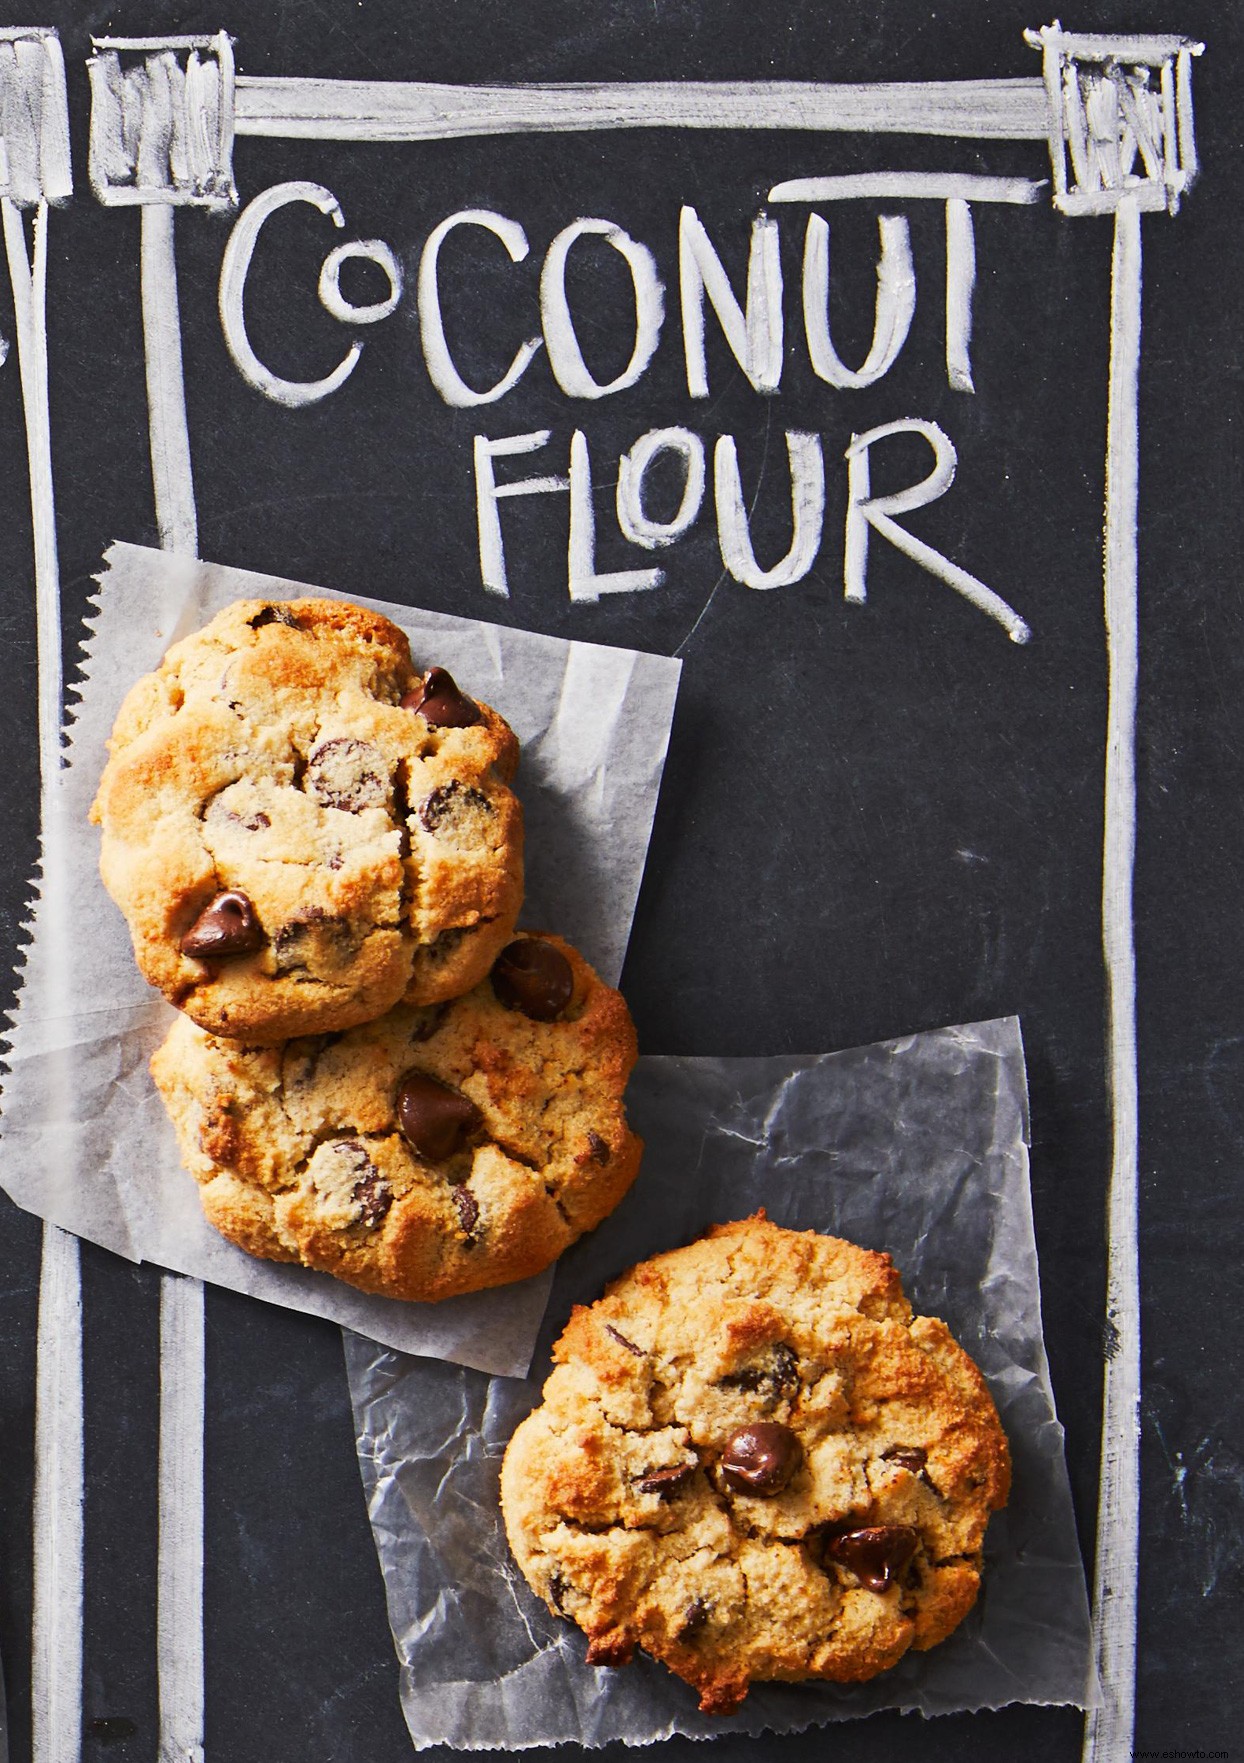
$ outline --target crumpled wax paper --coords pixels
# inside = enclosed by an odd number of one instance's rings
[[[647,1148],[638,1182],[610,1219],[561,1258],[530,1382],[421,1362],[345,1337],[361,1464],[401,1667],[403,1707],[415,1746],[518,1749],[567,1742],[589,1747],[731,1733],[789,1732],[886,1708],[935,1714],[1020,1703],[1087,1705],[1094,1698],[1089,1613],[1064,1457],[1045,1358],[1028,1175],[1025,1071],[1018,1022],[1011,1017],[814,1058],[642,1058],[628,1093],[628,1111]],[[592,1302],[626,1266],[762,1206],[781,1225],[825,1231],[893,1254],[914,1309],[942,1316],[987,1376],[1014,1453],[1011,1503],[989,1526],[983,1589],[976,1608],[949,1640],[863,1685],[759,1685],[732,1717],[700,1716],[693,1691],[643,1654],[621,1671],[585,1666],[585,1638],[532,1595],[510,1557],[497,1503],[500,1462],[514,1428],[538,1401],[553,1342],[575,1302]]]
[[[290,598],[330,591],[120,544],[108,550],[95,623],[86,648],[67,757],[45,816],[43,874],[8,1052],[0,1146],[0,1184],[20,1206],[113,1251],[327,1318],[407,1351],[521,1376],[530,1357],[552,1276],[426,1306],[367,1296],[323,1274],[253,1259],[218,1236],[203,1220],[193,1179],[182,1170],[173,1133],[147,1071],[147,1060],[166,1032],[173,1013],[138,974],[125,922],[98,879],[98,832],[87,823],[117,707],[134,680],[158,664],[166,648],[237,598]],[[492,703],[511,723],[523,747],[517,782],[527,824],[527,899],[522,923],[563,933],[614,983],[620,973],[647,849],[681,666],[677,661],[627,650],[577,643],[376,601],[364,601],[407,631],[417,663],[446,665],[468,693]]]

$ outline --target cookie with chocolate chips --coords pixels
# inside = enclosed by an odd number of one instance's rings
[[[504,1457],[500,1495],[511,1548],[533,1591],[587,1634],[589,1664],[622,1665],[641,1647],[698,1690],[702,1712],[724,1714],[739,1706],[754,1681],[863,1681],[949,1636],[976,1600],[988,1514],[1006,1503],[1010,1472],[1007,1442],[983,1378],[940,1320],[913,1315],[890,1258],[831,1237],[779,1229],[759,1214],[630,1269],[593,1306],[576,1308],[558,1343],[541,1405],[517,1428]]]
[[[466,694],[443,667],[416,670],[405,635],[385,618],[344,602],[308,599],[289,602],[239,601],[169,651],[159,669],[136,683],[120,709],[92,818],[102,826],[101,875],[129,924],[138,965],[149,982],[209,1032],[260,1044],[352,1026],[381,1014],[401,999],[420,1006],[460,995],[478,983],[512,935],[522,895],[522,811],[508,786],[517,762],[517,741],[499,714]]]
[[[197,1180],[206,1217],[223,1235],[255,1255],[323,1270],[363,1290],[397,1298],[432,1300],[537,1274],[615,1207],[636,1175],[642,1146],[627,1126],[622,1096],[637,1053],[627,1005],[568,944],[553,936],[523,936],[506,945],[489,976],[465,997],[441,1006],[399,1005],[374,1022],[343,1032],[260,1047],[211,1036],[181,1016],[152,1060],[152,1073],[175,1127],[184,1163]],[[512,984],[511,968],[529,977]]]

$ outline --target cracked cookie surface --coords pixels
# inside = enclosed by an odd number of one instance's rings
[[[181,1016],[152,1060],[152,1073],[176,1130],[184,1164],[198,1180],[205,1215],[222,1234],[254,1255],[318,1268],[366,1291],[404,1299],[432,1300],[521,1279],[540,1271],[616,1206],[637,1173],[642,1145],[627,1127],[622,1096],[636,1056],[634,1031],[625,1003],[571,947],[556,937],[531,935],[508,946],[496,964],[500,998],[490,977],[460,1000],[428,1007],[399,1005],[378,1020],[343,1033],[257,1048],[210,1036]],[[506,984],[505,976],[532,944],[543,968],[567,979],[554,994]],[[552,1002],[555,1015],[531,1015]]]
[[[589,1636],[588,1663],[624,1665],[640,1646],[697,1689],[704,1713],[729,1713],[756,1681],[862,1681],[948,1636],[976,1601],[988,1514],[1006,1503],[1010,1471],[1006,1438],[982,1376],[939,1319],[913,1316],[890,1258],[831,1237],[779,1229],[760,1214],[630,1269],[591,1307],[577,1307],[556,1346],[541,1405],[518,1426],[504,1457],[500,1496],[511,1548],[532,1590]]]
[[[260,1042],[348,1027],[376,1016],[403,998],[418,1005],[460,995],[478,983],[512,933],[522,896],[522,812],[508,785],[517,763],[517,741],[498,713],[466,697],[441,670],[416,671],[405,635],[386,619],[343,601],[237,602],[168,652],[161,667],[137,682],[120,708],[92,817],[103,829],[100,873],[127,920],[143,977],[212,1033]]]

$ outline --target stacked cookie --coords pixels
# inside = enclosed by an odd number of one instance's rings
[[[627,1007],[576,952],[555,936],[514,936],[522,891],[522,810],[510,788],[519,748],[497,712],[466,695],[443,668],[416,669],[404,634],[383,617],[340,601],[237,602],[169,654],[124,700],[92,816],[102,826],[102,879],[128,921],[139,969],[182,1013],[151,1064],[209,1221],[254,1255],[317,1267],[369,1292],[428,1301],[537,1273],[616,1205],[638,1170],[640,1144],[627,1127],[621,1098],[636,1053]]]
[[[522,894],[522,811],[511,790],[518,744],[504,720],[437,667],[417,670],[402,632],[382,617],[338,601],[238,602],[170,653],[125,699],[92,815],[103,827],[102,877],[129,922],[139,968],[180,1012],[150,1065],[209,1222],[250,1254],[325,1271],[367,1292],[427,1302],[538,1273],[614,1208],[637,1174],[641,1148],[622,1106],[637,1047],[626,1004],[562,938],[515,932]],[[949,1636],[976,1600],[987,1519],[1008,1494],[1008,1445],[980,1374],[937,1319],[913,1316],[889,1258],[825,1236],[780,1230],[761,1214],[636,1266],[565,1329],[541,1405],[518,1427],[505,1456],[499,1492],[512,1552],[533,1591],[587,1634],[589,1664],[623,1665],[641,1647],[697,1689],[704,1712],[730,1713],[755,1681],[862,1680]]]

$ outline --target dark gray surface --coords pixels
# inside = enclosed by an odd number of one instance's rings
[[[1110,223],[1060,220],[1044,210],[979,216],[975,399],[949,394],[940,365],[937,224],[913,225],[923,290],[910,345],[891,376],[860,395],[818,393],[797,354],[778,400],[758,399],[710,348],[714,401],[690,407],[671,333],[641,388],[588,409],[569,405],[539,374],[501,407],[451,416],[426,384],[409,297],[340,396],[302,414],[282,412],[243,387],[225,354],[213,302],[227,224],[191,214],[177,224],[202,554],[227,562],[565,634],[683,652],[687,664],[667,779],[625,981],[646,1051],[751,1054],[822,1050],[1014,1011],[1023,1019],[1032,1088],[1033,1181],[1050,1353],[1084,1543],[1091,1550],[1097,1474],[1107,1133],[1099,915],[1104,655],[1099,582]],[[1069,28],[1187,30],[1210,44],[1195,73],[1204,177],[1177,218],[1146,218],[1142,420],[1140,818],[1137,878],[1145,1401],[1139,1746],[1228,1745],[1229,1640],[1241,1623],[1240,1375],[1225,1279],[1240,1252],[1241,1026],[1239,1002],[1239,549],[1240,19],[1218,6],[1090,1]],[[107,541],[154,542],[138,305],[138,216],[97,207],[84,177],[88,33],[232,28],[242,72],[443,79],[992,77],[1038,71],[1020,33],[1047,20],[1013,0],[922,13],[902,0],[814,8],[791,0],[616,0],[612,5],[368,2],[313,10],[47,4],[32,21],[58,25],[68,61],[78,195],[50,229],[51,385],[68,644]],[[209,1293],[207,1656],[209,1755],[276,1763],[408,1756],[378,1575],[359,1494],[339,1340],[332,1328]],[[938,165],[1044,175],[1040,147],[655,135],[393,149],[239,141],[235,165],[244,198],[282,177],[321,178],[341,197],[353,236],[384,235],[412,262],[429,227],[457,206],[492,204],[525,222],[537,264],[550,235],[577,214],[609,214],[654,246],[669,281],[678,202],[693,201],[725,251],[774,179],[819,170]],[[645,428],[669,421],[736,435],[751,484],[783,426],[823,430],[829,477],[826,550],[807,581],[769,595],[725,583],[698,624],[720,569],[709,524],[674,551],[660,592],[575,609],[564,594],[564,505],[546,498],[507,518],[514,597],[507,608],[478,590],[468,437],[550,426],[561,449],[578,420],[592,438],[606,565],[624,561],[607,532],[609,462]],[[87,1756],[150,1757],[154,1747],[156,1277],[88,1250]],[[1013,600],[1035,628],[1026,650],[907,563],[877,547],[866,610],[841,604],[841,451],[851,431],[911,413],[943,421],[960,451],[960,481],[919,526]],[[2,724],[9,776],[1,834],[0,934],[13,953],[36,849],[34,647],[29,531],[16,359],[0,372]],[[31,1422],[39,1227],[7,1208],[0,1281],[3,1320],[0,1629],[15,1758],[28,1754]],[[1018,1710],[926,1724],[880,1716],[832,1735],[848,1759],[1075,1758],[1081,1723],[1069,1712]],[[323,372],[341,340],[310,298],[324,233],[309,221],[275,229],[253,284],[255,338],[278,369]],[[862,215],[841,221],[841,349],[863,344],[876,232]],[[820,1757],[823,1734],[780,1741],[718,1741],[720,1757]]]

